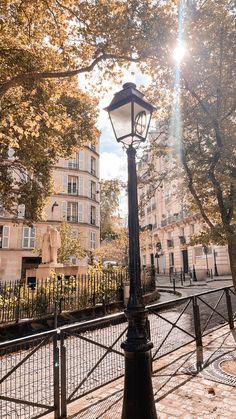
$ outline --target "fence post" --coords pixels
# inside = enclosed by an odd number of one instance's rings
[[[231,330],[234,329],[234,322],[232,306],[231,298],[230,294],[229,289],[226,288],[225,291],[227,307],[228,316],[228,320],[229,326]]]
[[[203,367],[203,355],[202,336],[201,331],[200,316],[199,307],[197,301],[197,297],[193,295],[193,312],[194,322],[196,341],[196,366],[197,372],[201,371]]]
[[[103,313],[105,316],[107,314],[106,309],[106,295],[104,291],[102,294],[102,299]]]
[[[63,330],[60,334],[61,348],[61,362],[60,366],[61,374],[61,419],[63,419],[67,417],[67,409],[66,390],[66,348],[64,342],[64,335]]]
[[[173,278],[173,289],[174,295],[176,292],[176,280],[174,276]]]
[[[57,329],[58,325],[58,301],[56,298],[54,305],[54,329]]]
[[[59,376],[59,349],[57,343],[57,333],[55,333],[53,337],[53,361],[54,381],[54,404],[55,410],[54,415],[55,419],[59,419],[60,417],[60,395]]]
[[[16,324],[19,323],[20,311],[20,299],[21,287],[21,283],[20,280],[17,284],[17,302],[15,314],[15,322]]]
[[[146,327],[148,339],[151,341],[151,333],[150,322],[147,318],[146,323]],[[150,365],[151,373],[153,373],[153,365],[152,352],[150,348]]]

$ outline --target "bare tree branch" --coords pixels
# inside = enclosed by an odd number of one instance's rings
[[[134,62],[138,62],[141,60],[138,58],[134,58],[130,56],[120,56],[113,54],[109,54],[103,53],[95,58],[92,63],[84,67],[72,70],[58,71],[32,72],[25,73],[20,75],[16,76],[2,84],[0,88],[0,99],[6,94],[8,90],[18,85],[22,85],[25,82],[30,80],[33,81],[45,79],[66,78],[72,77],[82,73],[89,72],[93,70],[93,68],[99,63],[111,59]]]

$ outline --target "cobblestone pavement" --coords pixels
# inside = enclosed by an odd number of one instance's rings
[[[18,362],[23,362],[21,366],[2,383],[1,394],[6,398],[0,401],[0,419],[13,419],[18,417],[28,419],[45,410],[40,409],[40,404],[53,405],[53,359],[52,344],[48,343],[37,350],[26,362],[21,361],[27,356],[28,351],[24,350],[9,354],[1,357],[0,368],[4,377]],[[116,357],[112,357],[120,351],[120,342],[124,340],[124,335],[120,336],[126,327],[126,322],[111,327],[87,332],[82,340],[74,336],[68,336],[65,342],[67,349],[67,389],[70,396],[83,379],[84,383],[74,395],[77,397],[92,388],[103,385],[105,378],[115,379],[122,374],[124,364],[123,359],[123,352]],[[194,332],[193,313],[191,303],[182,314],[185,302],[165,311],[163,319],[154,314],[149,315],[151,326],[153,343],[155,348],[159,348],[161,342],[171,329],[171,323],[179,322],[170,335],[158,352],[158,356],[165,355],[167,351],[176,349],[181,345],[186,344],[192,340],[191,336]],[[98,392],[94,392],[80,399],[80,403],[89,405],[91,411],[80,412],[76,417],[82,419],[113,418],[120,418],[123,382],[119,381],[114,386],[102,387]],[[195,353],[190,353],[195,347],[187,345],[183,349],[179,349],[155,363],[155,370],[160,369],[165,359],[173,361],[173,367],[181,355],[185,355],[178,361],[184,363],[175,375],[171,369],[169,381],[165,383],[160,371],[153,378],[156,397],[158,401],[161,394],[169,389],[175,381],[179,382],[182,376],[189,379],[184,372],[184,364],[194,365]],[[225,320],[216,315],[212,317],[205,330],[204,326],[211,312],[209,305],[214,306],[222,292],[217,292],[207,296],[207,306],[199,301],[202,326],[205,334]],[[221,300],[219,311],[227,317],[225,299]],[[115,353],[109,352],[108,356],[103,356],[107,348],[111,348],[116,340]],[[11,401],[10,397],[17,398],[27,402],[19,404]],[[99,359],[103,359],[93,373],[88,375]],[[203,339],[205,343],[211,335],[207,334]],[[35,407],[28,406],[31,401],[36,403]],[[217,332],[222,334],[226,327]],[[104,394],[107,398],[104,403],[100,401],[104,399]],[[181,319],[177,320],[181,312]]]
[[[194,344],[190,344],[156,361],[154,365],[153,384],[156,407],[159,419],[172,419],[176,418],[187,419],[213,419],[236,418],[236,391],[232,386],[213,381],[207,374],[208,369],[217,357],[219,353],[230,353],[236,356],[235,347],[235,339],[232,333],[228,331],[228,326],[225,327],[208,335],[204,339],[204,362],[209,362],[209,367],[206,367],[201,373],[195,374],[191,372],[195,364],[196,354],[194,348]],[[68,406],[68,418],[73,419],[120,419],[122,406],[123,383],[123,379],[119,379],[113,383],[102,388],[77,401]],[[53,415],[48,415],[44,418],[53,419]]]

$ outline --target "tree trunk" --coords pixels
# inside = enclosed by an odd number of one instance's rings
[[[228,242],[228,251],[229,255],[230,263],[231,270],[233,283],[235,293],[236,295],[236,240],[234,239],[230,242]]]

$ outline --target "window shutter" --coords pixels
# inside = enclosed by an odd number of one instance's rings
[[[78,222],[83,222],[83,203],[78,203]]]
[[[88,204],[84,204],[84,221],[85,223],[89,223],[90,225],[90,205]]]
[[[66,201],[62,201],[61,204],[61,219],[63,220],[67,220],[67,203]]]
[[[23,229],[23,233],[22,246],[23,248],[27,248],[28,247],[29,235],[29,227],[24,227]]]
[[[2,248],[8,248],[9,246],[9,239],[10,227],[8,226],[3,226],[3,235],[2,244]]]
[[[83,195],[84,193],[84,180],[82,176],[79,176],[78,179],[78,193],[79,195]]]
[[[0,217],[4,217],[4,208],[1,202],[0,203]]]
[[[68,176],[64,174],[62,176],[62,191],[65,193],[67,193],[68,189]]]
[[[35,247],[35,243],[36,231],[35,227],[31,228],[30,229],[30,235],[29,246],[30,248],[34,248]]]
[[[99,211],[97,207],[95,210],[96,217],[95,218],[96,222],[95,220],[96,226],[99,226]]]
[[[20,204],[18,207],[18,218],[24,218],[25,214],[25,206],[24,204]]]
[[[80,170],[84,170],[84,152],[82,151],[81,150],[78,154],[79,168]]]

